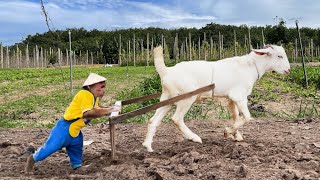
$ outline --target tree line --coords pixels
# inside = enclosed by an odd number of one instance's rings
[[[68,31],[71,30],[72,42],[72,50],[75,55],[80,56],[86,53],[86,61],[91,59],[90,55],[93,51],[95,61],[98,63],[118,63],[134,53],[133,51],[139,55],[140,51],[140,59],[152,58],[148,55],[142,56],[145,52],[150,50],[157,45],[164,45],[167,58],[174,59],[183,59],[185,60],[210,58],[216,50],[215,60],[224,57],[223,50],[228,49],[234,52],[226,56],[243,54],[247,52],[252,48],[260,48],[264,44],[282,44],[288,49],[295,49],[298,34],[296,28],[287,28],[285,21],[280,21],[278,25],[255,26],[239,25],[241,26],[226,25],[211,23],[199,29],[192,28],[165,29],[156,27],[142,28],[134,28],[109,31],[101,31],[94,29],[89,31],[83,28],[74,28],[63,30],[50,31],[42,34],[30,35],[23,41],[7,48],[14,52],[17,46],[21,49],[25,49],[27,46],[31,49],[38,47],[45,49],[69,50],[69,36]],[[300,29],[303,47],[309,47],[311,52],[312,45],[312,54],[319,56],[320,34],[320,30],[306,27]],[[56,57],[51,57],[51,64],[55,62]],[[201,49],[208,49],[201,53]],[[50,56],[57,56],[61,54],[55,55]]]

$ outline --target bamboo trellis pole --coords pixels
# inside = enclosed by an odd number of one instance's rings
[[[204,31],[204,38],[203,43],[204,57],[205,62],[207,60],[206,47],[206,34]]]
[[[26,67],[29,68],[30,61],[29,63],[30,60],[29,55],[29,47],[27,43],[26,48]]]
[[[237,47],[236,42],[236,31],[234,28],[234,56],[237,56],[237,48],[236,45]]]
[[[66,48],[66,65],[69,65],[69,59],[70,61],[69,56],[69,52]]]
[[[87,49],[86,51],[86,65],[90,64],[89,63],[89,53]]]
[[[3,70],[4,66],[4,61],[3,48],[2,43],[0,43],[1,53],[0,51],[1,55],[1,67]]]
[[[213,53],[212,55],[213,51],[213,39],[214,38],[210,37],[210,59],[212,62],[213,58]]]
[[[136,66],[136,46],[135,48],[136,44],[136,42],[135,33],[133,36],[133,65]]]
[[[121,58],[121,52],[122,54],[121,50],[122,52],[121,45],[121,34],[119,34],[119,46],[118,53],[119,51],[119,56],[118,63],[120,67],[122,63]],[[92,63],[93,65],[93,60],[92,51],[91,54]]]
[[[91,58],[91,64],[93,64],[93,52],[90,52]]]
[[[146,56],[146,63],[147,61],[146,65],[149,66],[149,33],[147,33],[147,43]]]
[[[191,40],[192,42],[191,38],[191,34],[189,31],[189,61],[193,60],[192,53]]]
[[[201,53],[200,50],[201,52],[200,41],[200,36],[198,39],[198,60],[202,59],[201,58],[201,56],[200,53]]]

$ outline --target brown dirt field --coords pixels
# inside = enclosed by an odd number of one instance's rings
[[[0,179],[158,179],[239,179],[320,179],[320,119],[285,120],[281,119],[257,119],[244,126],[241,130],[245,138],[243,142],[236,142],[223,138],[223,131],[228,122],[219,120],[209,120],[203,121],[197,120],[186,122],[187,126],[202,138],[203,145],[185,140],[172,123],[164,123],[160,125],[156,134],[153,145],[154,153],[148,153],[142,146],[146,130],[146,124],[133,124],[117,125],[116,134],[117,161],[110,161],[110,146],[108,125],[102,124],[90,125],[83,129],[84,139],[95,141],[90,145],[84,147],[84,168],[77,170],[72,170],[69,165],[69,161],[64,150],[59,151],[35,165],[35,172],[31,175],[24,175],[23,170],[27,155],[32,151],[31,144],[38,149],[48,136],[50,129],[0,129]]]

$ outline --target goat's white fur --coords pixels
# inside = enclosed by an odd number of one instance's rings
[[[254,83],[266,72],[275,71],[281,74],[287,74],[291,71],[287,56],[283,47],[274,45],[268,45],[265,49],[253,50],[249,54],[225,59],[214,62],[200,61],[196,61],[182,62],[172,67],[166,67],[164,63],[163,50],[161,46],[154,49],[154,55],[155,67],[161,78],[162,92],[160,100],[161,101],[174,97],[181,94],[186,93],[213,83],[215,83],[214,96],[220,96],[229,98],[229,107],[232,113],[233,127],[225,129],[225,136],[240,141],[244,139],[238,130],[244,123],[252,120],[247,104],[247,96],[251,94]],[[172,118],[173,121],[181,131],[185,138],[197,142],[202,143],[201,138],[190,130],[184,123],[184,116],[198,97],[200,99],[208,97],[212,97],[212,90],[198,95],[176,102],[176,110]],[[155,135],[156,129],[172,106],[168,105],[157,109],[155,114],[149,121],[147,134],[143,144],[149,152],[153,151],[151,146],[153,137]],[[239,113],[243,113],[244,121],[240,118]]]

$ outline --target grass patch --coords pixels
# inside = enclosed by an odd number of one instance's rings
[[[62,79],[61,70],[52,68],[44,69],[23,69],[19,70],[5,69],[0,69],[0,96],[6,97],[13,93],[21,95],[27,92],[32,92],[32,95],[14,100],[9,100],[0,104],[0,127],[51,127],[55,124],[55,120],[61,117],[74,95],[81,87],[82,83],[90,72],[95,72],[107,78],[106,101],[104,105],[111,105],[117,100],[123,100],[155,93],[161,91],[160,79],[155,71],[154,67],[128,67],[128,77],[126,67],[114,67],[110,68],[94,67],[75,67],[73,71],[74,79],[79,81],[74,86],[73,94],[69,92],[69,68],[62,68],[63,75],[65,79]],[[254,85],[253,91],[249,99],[249,104],[252,106],[272,102],[284,104],[288,98],[295,102],[296,111],[288,113],[280,110],[275,112],[254,110],[250,110],[253,117],[277,117],[289,119],[312,117],[320,117],[319,113],[320,95],[318,86],[319,80],[319,67],[308,67],[307,71],[310,75],[308,88],[303,88],[301,84],[301,76],[303,76],[303,72],[300,67],[292,67],[292,75],[286,76],[273,73],[268,73]],[[194,104],[185,117],[186,120],[195,119],[207,119],[210,117],[221,119],[230,119],[231,115],[228,108],[213,100],[206,100],[204,104]],[[148,101],[124,107],[124,113],[156,103],[158,99]],[[154,113],[154,111],[128,120],[128,122],[135,122],[142,123],[147,121]],[[92,121],[92,123],[99,123],[107,121],[107,118],[100,118]],[[50,93],[37,92],[40,87],[43,90],[50,88]],[[169,121],[175,110],[171,110],[165,121]],[[62,88],[62,84],[66,84],[67,88]]]

